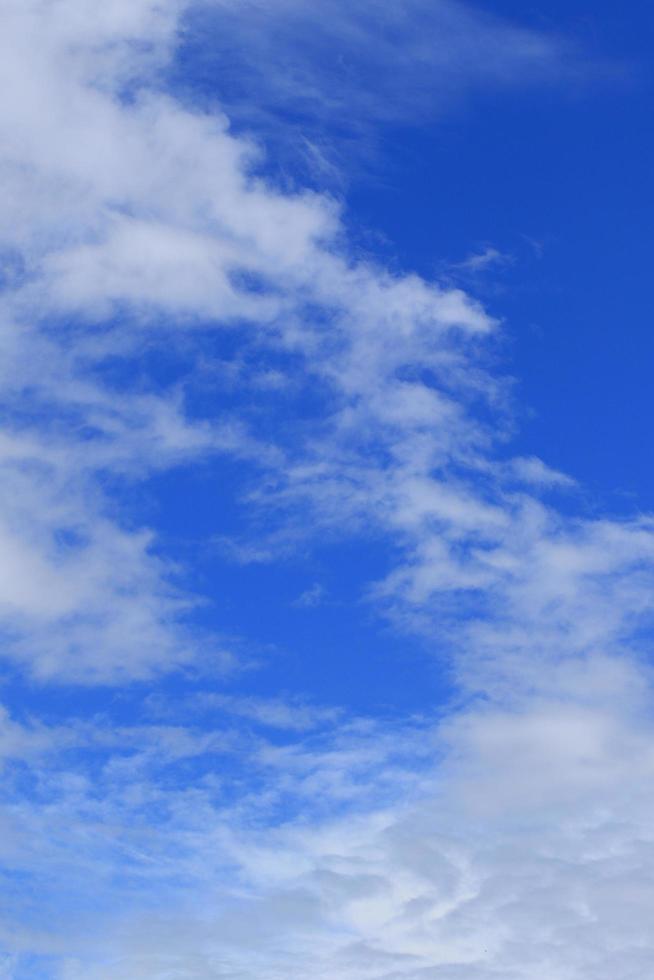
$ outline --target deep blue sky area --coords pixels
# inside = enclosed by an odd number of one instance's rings
[[[644,2],[630,3],[627,10],[612,3],[552,2],[528,5],[507,1],[478,5],[479,9],[561,40],[576,68],[544,83],[478,88],[444,106],[435,88],[433,113],[352,131],[346,118],[328,117],[318,124],[316,106],[290,102],[272,113],[292,139],[279,145],[279,127],[257,115],[253,97],[244,116],[238,94],[238,58],[219,33],[219,26],[206,11],[191,21],[169,81],[173,90],[193,104],[215,106],[227,94],[233,129],[252,132],[268,151],[267,164],[277,178],[302,185],[310,168],[292,156],[305,137],[316,141],[346,180],[334,182],[334,193],[343,199],[346,220],[356,244],[401,269],[414,269],[427,276],[453,274],[449,266],[490,245],[511,258],[503,267],[493,266],[486,275],[460,281],[505,323],[502,357],[506,372],[517,378],[518,430],[516,451],[539,455],[585,484],[591,507],[595,498],[610,509],[654,508],[647,451],[652,400],[649,382],[651,350],[648,228],[652,225],[651,173],[654,143],[649,122],[654,89],[651,52],[654,41],[654,10]],[[291,75],[303,53],[290,44],[278,64]],[[373,94],[378,78],[354,65],[353,77]],[[323,53],[328,65],[341,55],[332,49]],[[319,172],[318,185],[329,181],[329,173]],[[270,99],[264,85],[258,99]],[[398,74],[399,93],[406,77]]]
[[[520,410],[516,450],[540,455],[552,465],[572,474],[611,508],[654,507],[654,492],[649,448],[654,392],[650,381],[654,340],[652,330],[651,237],[654,215],[652,188],[654,145],[650,119],[654,90],[651,55],[654,38],[654,13],[647,3],[629,4],[628,13],[612,4],[549,3],[541,6],[499,2],[491,7],[524,23],[552,27],[576,39],[590,55],[604,61],[591,82],[526,91],[478,94],[439,120],[421,127],[399,127],[382,138],[387,171],[377,180],[360,179],[352,189],[348,201],[352,221],[377,227],[391,243],[400,263],[428,274],[489,245],[513,257],[503,268],[466,283],[505,324],[504,365],[519,383],[516,392]]]

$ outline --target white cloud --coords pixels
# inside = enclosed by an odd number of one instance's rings
[[[575,484],[574,480],[568,475],[555,470],[545,464],[540,458],[533,457],[517,457],[511,461],[510,468],[517,479],[529,485],[544,487],[572,488]]]
[[[167,735],[161,728],[113,735],[116,753],[151,744],[154,750],[105,767],[92,785],[51,777],[58,801],[51,806],[49,829],[24,807],[19,816],[32,838],[27,861],[41,853],[43,880],[69,866],[76,891],[85,887],[75,870],[81,868],[104,906],[130,904],[126,916],[105,915],[102,935],[80,936],[60,975],[67,978],[164,977],[265,977],[419,980],[426,976],[488,979],[495,976],[587,980],[645,976],[653,963],[648,924],[652,854],[651,821],[652,734],[642,676],[622,660],[584,664],[573,684],[583,686],[587,706],[544,697],[512,709],[487,705],[465,710],[439,726],[394,727],[349,725],[327,744],[310,741],[287,752],[266,748],[264,762],[279,769],[279,780],[268,778],[235,808],[220,804],[220,779],[206,777],[172,785],[165,775]],[[298,817],[274,831],[267,816],[276,799],[293,800]],[[173,740],[194,752],[212,752],[208,737],[190,739],[179,730]],[[52,865],[53,830],[66,821],[68,844]],[[342,815],[309,820],[307,814],[332,809],[339,799]],[[39,952],[51,953],[59,941],[43,934]],[[144,909],[156,880],[160,907]],[[103,876],[107,867],[122,867],[122,876],[110,882]],[[98,820],[96,833],[112,834],[88,841],[89,822]],[[7,835],[16,856],[26,843]]]

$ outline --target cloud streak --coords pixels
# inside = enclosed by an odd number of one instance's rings
[[[267,122],[270,137],[279,139],[279,119],[289,131],[301,134],[314,151],[310,158],[319,168],[321,150],[329,153],[325,125],[346,140],[372,133],[371,127],[390,124],[405,125],[438,117],[466,98],[486,90],[503,91],[534,84],[580,83],[599,70],[572,41],[564,37],[517,25],[475,6],[450,0],[409,0],[390,6],[370,0],[353,5],[331,0],[318,9],[304,0],[281,0],[267,5],[256,0],[209,0],[191,7],[185,23],[179,57],[183,66],[182,83],[193,87],[196,97],[217,92],[238,122],[259,127]]]

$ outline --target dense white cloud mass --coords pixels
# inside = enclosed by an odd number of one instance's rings
[[[648,912],[652,897],[652,719],[643,634],[652,614],[654,527],[651,518],[590,520],[546,503],[545,491],[575,486],[536,458],[505,459],[502,384],[484,369],[483,347],[498,325],[466,292],[384,269],[350,252],[335,201],[323,194],[285,191],[260,177],[256,145],[232,134],[225,116],[194,111],[165,93],[162,80],[189,5],[168,0],[2,0],[0,120],[4,134],[0,247],[3,260],[0,464],[0,619],[6,659],[39,681],[124,684],[190,665],[199,672],[220,659],[219,644],[194,630],[183,570],[168,560],[153,531],[135,526],[121,500],[125,488],[162,470],[221,454],[236,458],[254,476],[247,506],[266,515],[267,532],[233,543],[234,553],[266,561],[314,534],[379,534],[395,548],[395,567],[366,589],[370,601],[400,624],[448,647],[460,699],[435,719],[352,719],[337,707],[204,691],[192,705],[145,702],[140,723],[115,726],[100,712],[90,720],[0,722],[5,804],[2,839],[6,901],[0,933],[7,977],[388,980],[637,980],[654,968]],[[556,70],[558,44],[451,3],[403,5],[394,18],[428,17],[438,39],[423,57],[451,79],[463,75],[472,49],[485,55],[463,82]],[[246,48],[262,18],[282,24],[292,47],[308,14],[301,4],[213,5]],[[364,59],[376,5],[361,4],[357,13],[326,7],[326,34],[345,33]],[[273,437],[246,400],[262,399],[275,419],[279,399],[311,391],[319,406],[313,417],[289,412]],[[208,370],[217,381],[213,411],[191,410],[193,384]],[[152,353],[179,357],[180,369],[167,381],[149,364]],[[227,335],[237,352],[221,362],[213,341]],[[417,72],[414,32],[398,54]],[[296,86],[325,84],[307,65]],[[259,726],[245,736],[234,718]]]
[[[40,901],[55,906],[60,874],[66,868],[68,894],[83,893],[95,882],[94,914],[81,914],[82,933],[72,942],[38,937],[42,951],[78,950],[62,969],[65,977],[345,977],[349,978],[496,977],[639,977],[652,968],[648,910],[651,897],[651,723],[645,719],[643,680],[631,669],[602,662],[583,676],[586,705],[542,696],[515,710],[480,708],[449,721],[440,732],[418,725],[399,731],[351,725],[312,743],[279,752],[254,741],[247,747],[249,767],[257,773],[258,789],[230,805],[220,804],[225,755],[246,748],[223,731],[198,734],[166,726],[116,731],[104,739],[108,755],[91,775],[71,777],[51,762],[48,817],[23,804],[3,835],[5,860],[18,869],[38,861]],[[45,749],[45,733],[21,731],[7,723],[3,754],[38,761]],[[165,773],[172,761],[200,756],[213,760],[212,770],[186,787],[172,787]],[[79,730],[49,734],[50,751],[104,737]],[[280,805],[301,815],[275,831],[269,825]],[[437,754],[446,746],[451,752],[434,777]],[[123,867],[121,878],[111,881],[110,868]],[[166,814],[153,832],[152,813]],[[97,924],[98,902],[104,911],[100,935]],[[117,924],[115,906],[128,913]],[[328,816],[337,805],[345,815]]]

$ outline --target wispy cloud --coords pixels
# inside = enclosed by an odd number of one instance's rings
[[[501,251],[493,246],[488,245],[483,248],[473,252],[464,259],[455,263],[450,263],[449,268],[452,272],[465,273],[473,275],[477,275],[491,269],[511,264],[514,260],[512,255]]]
[[[195,85],[196,95],[218,92],[232,114],[241,122],[260,125],[268,117],[282,118],[286,128],[298,122],[303,133],[319,134],[327,123],[333,136],[359,135],[372,123],[409,123],[440,115],[471,93],[542,83],[576,82],[598,71],[581,49],[565,37],[522,26],[489,13],[482,6],[451,0],[408,0],[388,6],[369,0],[354,5],[332,0],[318,7],[302,0],[276,0],[271,4],[252,0],[211,0],[190,7],[180,50],[186,84]],[[203,43],[208,34],[212,44]]]

